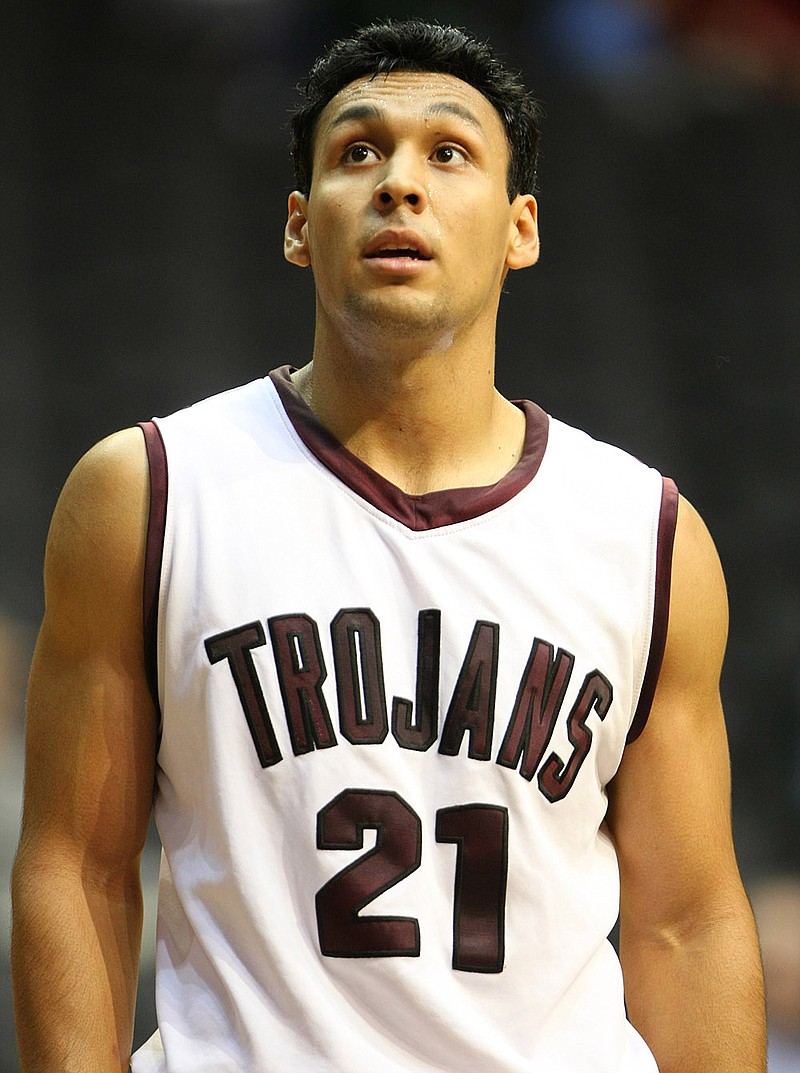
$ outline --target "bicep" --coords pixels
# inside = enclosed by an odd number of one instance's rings
[[[146,836],[153,787],[156,720],[146,681],[142,635],[142,577],[147,516],[147,470],[141,433],[129,429],[95,448],[73,471],[58,503],[51,526],[45,565],[46,609],[32,664],[26,719],[26,770],[21,851],[45,852],[50,860],[110,877],[130,869],[137,860]]]
[[[730,777],[727,739],[719,691],[719,678],[727,634],[727,595],[718,556],[703,522],[686,500],[681,500],[673,561],[670,618],[664,660],[648,722],[642,735],[627,748],[619,771],[610,788],[609,826],[619,856],[622,886],[622,921],[637,930],[692,927],[694,917],[725,909],[726,898],[738,899],[740,887],[732,840],[730,818]]]

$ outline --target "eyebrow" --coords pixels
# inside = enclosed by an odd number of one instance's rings
[[[348,122],[369,119],[380,119],[383,113],[381,109],[374,105],[362,104],[354,104],[345,108],[330,120],[329,129],[334,129]]]
[[[473,112],[464,106],[454,102],[442,101],[431,104],[427,110],[427,115],[451,115],[464,121],[484,134],[484,129],[483,125]]]

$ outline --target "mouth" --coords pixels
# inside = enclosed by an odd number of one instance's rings
[[[430,250],[422,238],[410,232],[390,231],[385,231],[374,237],[367,247],[364,256],[371,260],[383,260],[428,261],[433,258]]]
[[[387,246],[366,255],[367,259],[390,259],[407,258],[413,260],[429,260],[430,258],[423,255],[419,250],[412,247],[397,247]]]

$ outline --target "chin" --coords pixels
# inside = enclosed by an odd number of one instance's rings
[[[350,297],[343,307],[344,323],[348,330],[359,332],[377,331],[397,335],[399,339],[418,339],[433,335],[450,333],[451,339],[455,331],[452,319],[452,311],[443,303],[437,303],[413,294],[382,293],[370,295],[360,292]]]

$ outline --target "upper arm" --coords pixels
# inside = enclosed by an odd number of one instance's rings
[[[715,547],[701,518],[686,500],[681,498],[674,544],[669,623],[663,662],[648,721],[641,736],[626,749],[620,768],[610,787],[609,827],[619,856],[622,887],[621,902],[622,926],[648,932],[692,927],[704,914],[729,911],[741,898],[741,887],[733,847],[730,819],[730,776],[727,740],[719,689],[719,679],[727,636],[728,618],[725,582]]]
[[[77,464],[64,487],[53,516],[45,556],[45,613],[33,660],[26,717],[26,768],[21,855],[43,851],[51,863],[95,871],[104,881],[127,874],[137,863],[146,835],[152,798],[155,761],[156,717],[145,674],[142,610],[142,585],[148,513],[148,470],[143,438],[139,429],[129,429],[98,444]]]

